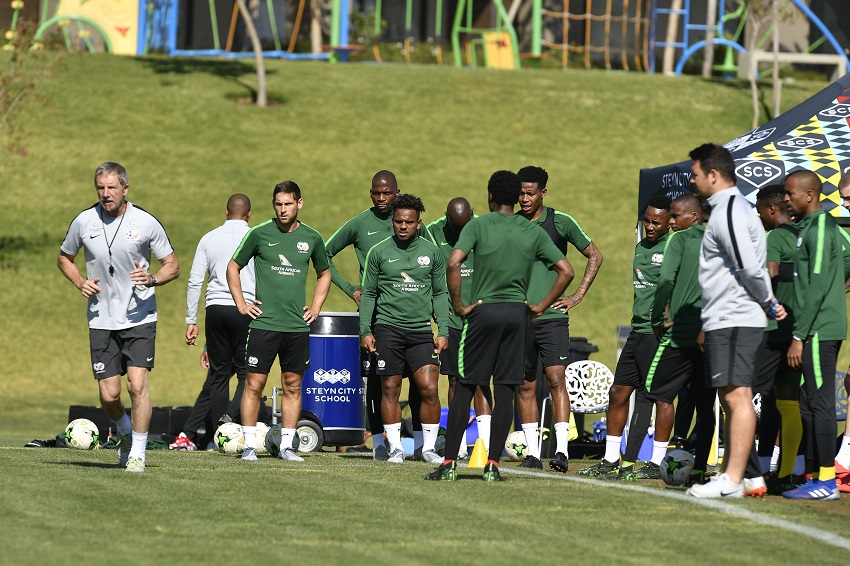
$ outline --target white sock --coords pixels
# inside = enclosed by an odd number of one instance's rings
[[[287,448],[291,448],[293,444],[294,437],[297,429],[291,428],[281,428],[281,451]]]
[[[243,426],[242,429],[244,441],[244,448],[251,448],[256,449],[256,426]]]
[[[132,430],[130,417],[125,413],[119,420],[113,421],[116,426],[116,429],[119,436],[125,436],[131,434]]]
[[[805,474],[805,457],[802,455],[797,455],[795,462],[793,473],[796,476],[800,476]]]
[[[779,461],[781,450],[779,446],[775,446],[770,460],[769,468],[769,472],[776,472],[779,466]]]
[[[764,456],[758,455],[760,466],[762,475],[768,473],[772,456]]]
[[[620,456],[620,447],[622,440],[622,436],[618,436],[606,435],[606,448],[604,458],[604,460],[610,463],[613,462],[619,462]]]
[[[420,449],[420,448],[424,450],[424,424],[422,424],[423,429],[419,431],[414,430],[414,450]],[[432,447],[433,449],[433,444]]]
[[[439,427],[439,423],[433,424],[427,424],[423,423],[421,433],[423,437],[423,442],[422,446],[423,452],[427,450],[435,450],[435,443],[438,435]]]
[[[840,449],[835,458],[835,462],[836,462],[845,468],[850,468],[850,437],[844,435]]]
[[[653,441],[653,448],[650,462],[659,465],[666,454],[669,442],[669,440],[663,442],[657,441]]]
[[[569,458],[568,447],[570,426],[570,422],[558,422],[554,424],[554,428],[556,439],[556,453],[562,453]]]
[[[465,428],[462,437],[458,455],[461,457],[466,456],[468,452],[467,445],[467,434]]]
[[[132,430],[132,446],[129,455],[130,458],[140,458],[143,462],[145,459],[145,453],[148,436],[148,432],[138,433]]]
[[[389,451],[390,453],[397,449],[402,449],[400,433],[401,427],[401,422],[390,424],[384,424],[387,443],[389,444]]]
[[[485,446],[485,447],[489,447],[490,435],[491,415],[483,415],[475,417],[476,419],[478,430],[478,435],[482,440]]]
[[[540,455],[539,447],[538,424],[535,422],[531,423],[522,423],[522,429],[525,435],[527,447],[527,454],[539,459]]]

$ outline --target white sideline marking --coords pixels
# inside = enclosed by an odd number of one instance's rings
[[[721,499],[706,499],[698,498],[681,493],[654,488],[641,487],[618,482],[551,474],[526,470],[502,468],[503,473],[569,481],[648,494],[687,502],[703,506],[724,513],[765,525],[779,528],[796,533],[845,550],[850,550],[850,540],[839,535],[771,516],[761,514],[726,502]]]

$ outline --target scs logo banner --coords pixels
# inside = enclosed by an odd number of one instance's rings
[[[786,148],[795,149],[806,149],[818,146],[824,144],[825,141],[819,139],[801,136],[777,142],[776,145]]]
[[[745,181],[757,189],[761,188],[775,180],[781,178],[784,169],[767,162],[755,161],[747,161],[737,166],[735,172],[737,177]]]

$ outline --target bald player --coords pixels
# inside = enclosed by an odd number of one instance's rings
[[[209,365],[207,378],[181,432],[169,449],[195,451],[200,439],[210,432],[227,410],[229,401],[229,381],[235,370],[242,391],[246,375],[245,348],[250,317],[239,313],[229,289],[226,278],[227,265],[249,228],[248,221],[251,216],[251,202],[245,194],[234,194],[228,199],[225,212],[226,220],[224,224],[204,235],[197,246],[188,282],[185,342],[190,346],[196,346],[198,337],[197,312],[204,278],[208,275],[205,299],[205,334]],[[252,260],[247,268],[240,272],[243,296],[246,303],[253,303],[255,296],[255,276]]]
[[[800,400],[800,408],[807,442],[806,471],[812,474],[812,479],[802,486],[783,493],[784,497],[792,499],[831,500],[840,498],[835,479],[834,455],[837,426],[835,418],[835,390],[833,382],[838,352],[847,332],[847,321],[844,287],[842,243],[835,220],[821,208],[822,181],[814,172],[801,170],[791,173],[786,179],[786,201],[798,219],[797,224],[801,231],[797,241],[794,285],[796,309],[792,340],[787,356],[789,367],[802,368],[803,382]]]
[[[469,221],[476,217],[470,203],[464,197],[456,197],[449,202],[444,216],[427,225],[425,231],[428,238],[437,245],[447,261],[463,229]],[[440,372],[449,377],[448,402],[452,403],[458,380],[463,377],[459,374],[458,351],[464,322],[450,308],[449,329],[449,346],[440,355]],[[473,401],[479,438],[483,440],[485,446],[489,446],[491,414],[491,392],[489,386],[476,388]],[[474,271],[474,252],[470,254],[461,266],[461,293],[465,304],[472,302],[471,297],[472,287],[471,282]],[[460,447],[459,458],[465,458],[467,451],[466,431],[464,430]]]

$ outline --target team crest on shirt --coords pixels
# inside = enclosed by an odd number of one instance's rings
[[[661,264],[663,260],[663,253],[655,253],[651,255],[651,260],[653,264]]]
[[[286,266],[290,266],[292,265],[283,254],[279,254],[279,258],[281,265]]]
[[[417,260],[418,264],[423,267],[430,265],[431,262],[430,257],[426,256],[419,256]]]
[[[415,283],[415,280],[406,273],[405,272],[401,272],[401,276],[404,283]]]
[[[140,234],[138,231],[134,230],[130,229],[132,230],[128,230],[125,234],[125,238],[129,241],[135,241],[139,239],[140,238]]]
[[[302,242],[298,242],[296,246],[297,250],[301,253],[307,253],[309,249],[309,244],[306,242],[300,241]]]

